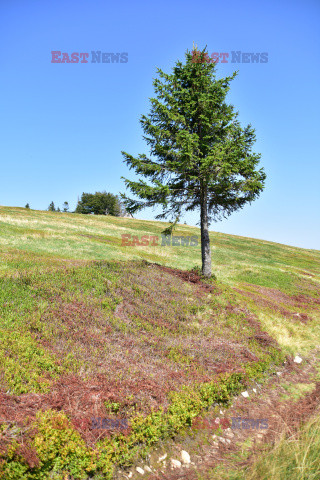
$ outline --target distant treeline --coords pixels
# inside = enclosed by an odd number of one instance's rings
[[[123,204],[117,195],[104,191],[102,192],[97,192],[93,194],[89,193],[82,193],[81,199],[78,201],[76,209],[72,213],[101,215],[124,216],[131,216],[127,212]],[[63,204],[62,209],[60,207],[56,207],[52,200],[47,210],[53,212],[69,212],[69,204],[66,200]],[[29,202],[25,206],[26,209],[30,209]]]

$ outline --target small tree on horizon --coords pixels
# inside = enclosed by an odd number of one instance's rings
[[[87,214],[104,215],[121,216],[121,206],[120,201],[117,195],[103,191],[105,192],[95,192],[95,194],[87,193],[83,193],[80,200],[79,200],[76,208],[75,213]]]
[[[53,201],[52,201],[49,206],[48,208],[48,212],[49,211],[55,212],[56,211],[55,206]]]
[[[67,201],[66,200],[63,204],[63,212],[68,212],[69,210],[69,205]]]
[[[250,124],[243,129],[240,125],[234,107],[225,101],[230,83],[238,73],[216,80],[215,64],[211,62],[205,50],[199,51],[196,46],[193,52],[186,51],[186,63],[177,62],[172,74],[167,74],[158,68],[159,77],[153,83],[157,98],[150,98],[151,110],[148,116],[142,114],[140,122],[145,134],[144,138],[150,148],[150,155],[140,154],[136,157],[122,151],[125,163],[137,173],[149,179],[149,183],[141,179],[137,181],[125,179],[125,184],[138,199],[129,198],[125,194],[121,195],[127,210],[131,214],[147,207],[162,206],[162,213],[154,218],[159,219],[169,218],[171,225],[163,233],[171,233],[184,211],[198,210],[200,214],[202,269],[202,274],[207,277],[211,277],[211,254],[209,234],[210,222],[222,219],[256,199],[263,189],[266,176],[263,169],[256,170],[261,155],[251,151],[256,138],[254,130]]]
[[[28,202],[25,206],[26,209],[30,209],[30,206]]]

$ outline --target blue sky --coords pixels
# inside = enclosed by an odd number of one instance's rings
[[[158,67],[169,74],[178,59],[184,62],[184,52],[192,47],[194,40],[201,49],[207,44],[208,52],[268,52],[268,63],[226,63],[217,65],[217,77],[225,76],[238,69],[239,74],[232,83],[228,99],[239,111],[241,124],[252,123],[258,135],[254,150],[262,154],[261,163],[267,173],[266,188],[258,200],[232,215],[226,220],[211,224],[212,230],[320,250],[320,179],[319,144],[320,2],[316,0],[208,1],[164,1],[159,2],[125,1],[120,2],[92,1],[1,0],[0,11],[1,96],[0,101],[0,159],[1,163],[0,205],[23,206],[29,201],[31,208],[45,210],[52,200],[61,207],[65,200],[74,208],[80,193],[106,190],[116,194],[125,190],[121,176],[134,179],[134,174],[123,162],[121,150],[133,154],[148,153],[139,122],[140,116],[149,112],[149,99],[154,93],[152,82]],[[91,50],[106,52],[128,52],[128,63],[91,63]],[[90,53],[88,63],[51,63],[51,51]],[[200,213],[193,212],[181,220],[196,226]],[[156,212],[146,208],[137,218],[153,219]]]

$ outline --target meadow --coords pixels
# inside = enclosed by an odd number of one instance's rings
[[[309,359],[320,347],[320,251],[302,249],[266,241],[211,232],[212,261],[214,277],[206,282],[200,275],[201,257],[200,246],[122,245],[122,235],[159,237],[168,223],[115,217],[38,211],[12,207],[0,207],[0,467],[1,479],[113,479],[120,469],[124,473],[141,458],[147,458],[150,451],[162,441],[172,438],[191,427],[195,418],[207,411],[213,405],[228,406],[234,397],[257,381],[262,384],[285,362],[298,355]],[[129,425],[124,430],[93,428],[93,418],[127,419]],[[179,224],[174,235],[199,237],[199,228]],[[309,438],[319,426],[312,420],[298,438]],[[279,458],[286,441],[284,437],[274,458]],[[257,478],[263,478],[261,463],[257,466],[261,470]]]

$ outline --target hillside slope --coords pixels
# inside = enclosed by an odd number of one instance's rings
[[[213,270],[217,279],[205,283],[192,268],[200,266],[200,246],[161,245],[161,232],[168,224],[130,219],[32,211],[18,208],[0,207],[0,432],[0,471],[4,478],[45,478],[54,471],[54,478],[112,478],[114,465],[126,467],[149,446],[176,434],[213,403],[228,404],[233,395],[250,386],[253,380],[262,381],[287,359],[298,353],[307,357],[320,346],[320,252],[242,237],[211,232]],[[137,237],[135,244],[144,236],[158,236],[160,245],[122,246],[122,234]],[[199,237],[199,229],[180,224],[174,236]],[[114,427],[98,428],[95,418],[107,417]]]

